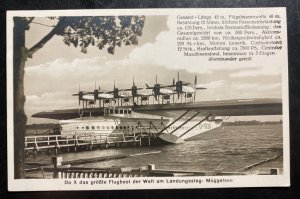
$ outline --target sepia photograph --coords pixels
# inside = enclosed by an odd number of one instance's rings
[[[7,71],[8,133],[8,183],[10,191],[77,190],[152,189],[224,187],[258,187],[289,186],[289,134],[287,36],[285,8],[242,8],[224,9],[156,9],[130,10],[30,11],[9,11],[7,17],[8,42],[7,47]]]

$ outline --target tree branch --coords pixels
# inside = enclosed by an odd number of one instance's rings
[[[49,25],[36,22],[31,22],[31,23],[40,25],[48,27],[55,27],[55,25]]]
[[[44,46],[52,37],[60,31],[64,24],[65,17],[61,17],[58,22],[56,26],[44,37],[37,43],[29,49],[27,51],[27,57],[32,58],[32,55]]]
[[[34,19],[34,17],[30,17],[30,19],[28,21],[28,26]]]

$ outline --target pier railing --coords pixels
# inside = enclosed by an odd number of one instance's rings
[[[35,152],[41,149],[55,149],[55,153],[57,154],[57,150],[63,148],[67,148],[68,151],[71,147],[76,151],[79,146],[86,146],[91,149],[95,146],[105,147],[106,148],[111,145],[117,146],[121,145],[125,145],[126,143],[137,144],[141,146],[142,138],[150,137],[152,134],[134,133],[113,133],[109,134],[99,133],[82,133],[80,134],[76,134],[67,136],[55,135],[51,135],[29,136],[25,136],[25,151],[29,151],[32,150],[34,154]]]

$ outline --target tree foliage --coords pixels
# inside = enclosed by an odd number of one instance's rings
[[[101,50],[106,47],[109,54],[114,54],[116,46],[121,47],[123,44],[128,45],[138,45],[138,36],[142,36],[142,31],[144,26],[145,18],[144,16],[97,16],[99,17],[91,16],[79,17],[49,17],[50,19],[58,21],[51,32],[47,35],[39,42],[37,44],[27,51],[28,57],[31,58],[34,53],[39,49],[55,35],[63,36],[63,41],[67,46],[81,47],[81,52],[86,53],[87,49],[90,45],[95,46],[95,45]],[[33,22],[33,18],[28,18],[28,26],[25,30],[30,30],[29,24]]]
[[[107,16],[109,17],[75,17],[69,18],[65,20],[66,27],[62,34],[64,38],[64,43],[70,46],[72,43],[76,48],[79,44],[83,53],[86,53],[88,45],[95,45],[101,50],[108,44],[107,52],[113,55],[116,47],[117,46],[121,47],[123,42],[126,45],[138,45],[138,40],[137,36],[141,36],[144,23],[144,17],[121,16],[117,17]]]

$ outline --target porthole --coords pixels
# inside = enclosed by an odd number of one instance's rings
[[[114,126],[111,126],[111,129],[114,129]]]
[[[86,129],[89,130],[89,126],[86,126]]]
[[[102,125],[102,129],[105,129],[104,125],[103,127]]]
[[[95,128],[95,126],[90,127],[92,128],[93,131]]]
[[[106,129],[109,129],[109,126],[106,126]]]
[[[100,128],[100,126],[97,126],[98,131]]]
[[[122,130],[122,126],[118,127]]]

